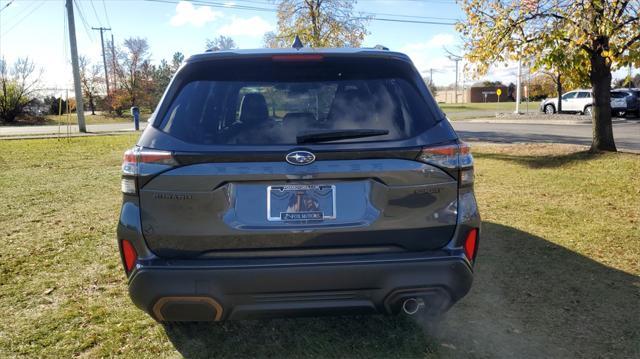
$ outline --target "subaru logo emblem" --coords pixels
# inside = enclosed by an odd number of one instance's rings
[[[306,151],[295,151],[286,155],[285,159],[289,163],[293,165],[306,165],[314,162],[316,157],[313,153]]]

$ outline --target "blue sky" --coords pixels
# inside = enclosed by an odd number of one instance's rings
[[[276,13],[271,11],[244,10],[237,7],[244,6],[274,9],[276,5],[270,0],[203,0],[204,2],[222,4],[220,8],[170,0],[165,3],[136,0],[76,0],[76,31],[80,54],[101,63],[99,31],[92,31],[91,27],[103,26],[112,28],[116,43],[120,43],[125,38],[135,36],[145,38],[150,42],[152,62],[158,63],[162,58],[168,59],[178,50],[187,56],[204,50],[205,40],[221,34],[231,36],[241,48],[251,48],[262,47],[263,34],[276,27]],[[0,0],[0,55],[10,62],[19,57],[28,56],[44,69],[43,80],[50,87],[64,87],[69,85],[71,78],[69,62],[68,37],[65,31],[65,15],[64,0]],[[379,21],[370,21],[369,33],[362,46],[382,44],[392,49],[409,54],[420,71],[427,75],[430,68],[434,69],[434,82],[438,85],[446,85],[454,82],[455,74],[453,62],[447,59],[443,46],[455,52],[460,52],[458,36],[453,26]],[[377,17],[423,21],[450,22],[463,16],[455,0],[358,0],[356,11],[378,13]],[[497,66],[485,78],[515,83],[515,64]],[[405,16],[419,16],[431,18],[411,18]],[[465,78],[466,83],[471,83],[473,79]]]

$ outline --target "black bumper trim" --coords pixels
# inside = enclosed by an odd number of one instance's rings
[[[263,317],[300,316],[328,314],[392,313],[396,311],[398,298],[393,297],[393,303],[389,303],[392,294],[402,291],[412,292],[425,291],[437,294],[434,302],[447,301],[444,305],[437,305],[445,309],[465,295],[470,289],[473,274],[468,262],[463,256],[428,256],[423,257],[370,260],[328,260],[316,262],[301,261],[282,263],[257,263],[253,265],[222,263],[205,266],[199,261],[177,261],[164,265],[157,262],[152,265],[139,264],[130,279],[129,290],[133,302],[155,318],[169,321],[180,320],[179,314],[176,318],[157,318],[153,309],[156,303],[166,297],[204,297],[215,298],[222,308],[222,320]],[[188,313],[184,316],[193,320],[193,313]]]

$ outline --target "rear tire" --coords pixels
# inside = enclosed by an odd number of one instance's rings
[[[592,106],[590,105],[584,108],[583,114],[588,116],[591,117],[592,117]]]
[[[544,106],[544,113],[547,114],[555,114],[555,108],[552,104],[548,104]]]

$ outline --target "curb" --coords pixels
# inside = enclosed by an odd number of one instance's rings
[[[484,118],[478,118],[480,119],[459,120],[455,120],[450,122],[458,122],[481,123],[504,124],[534,124],[557,125],[591,125],[593,121],[589,120],[542,120],[524,119],[520,120],[514,119],[506,119]],[[619,119],[612,119],[612,123],[627,123],[627,120]]]

